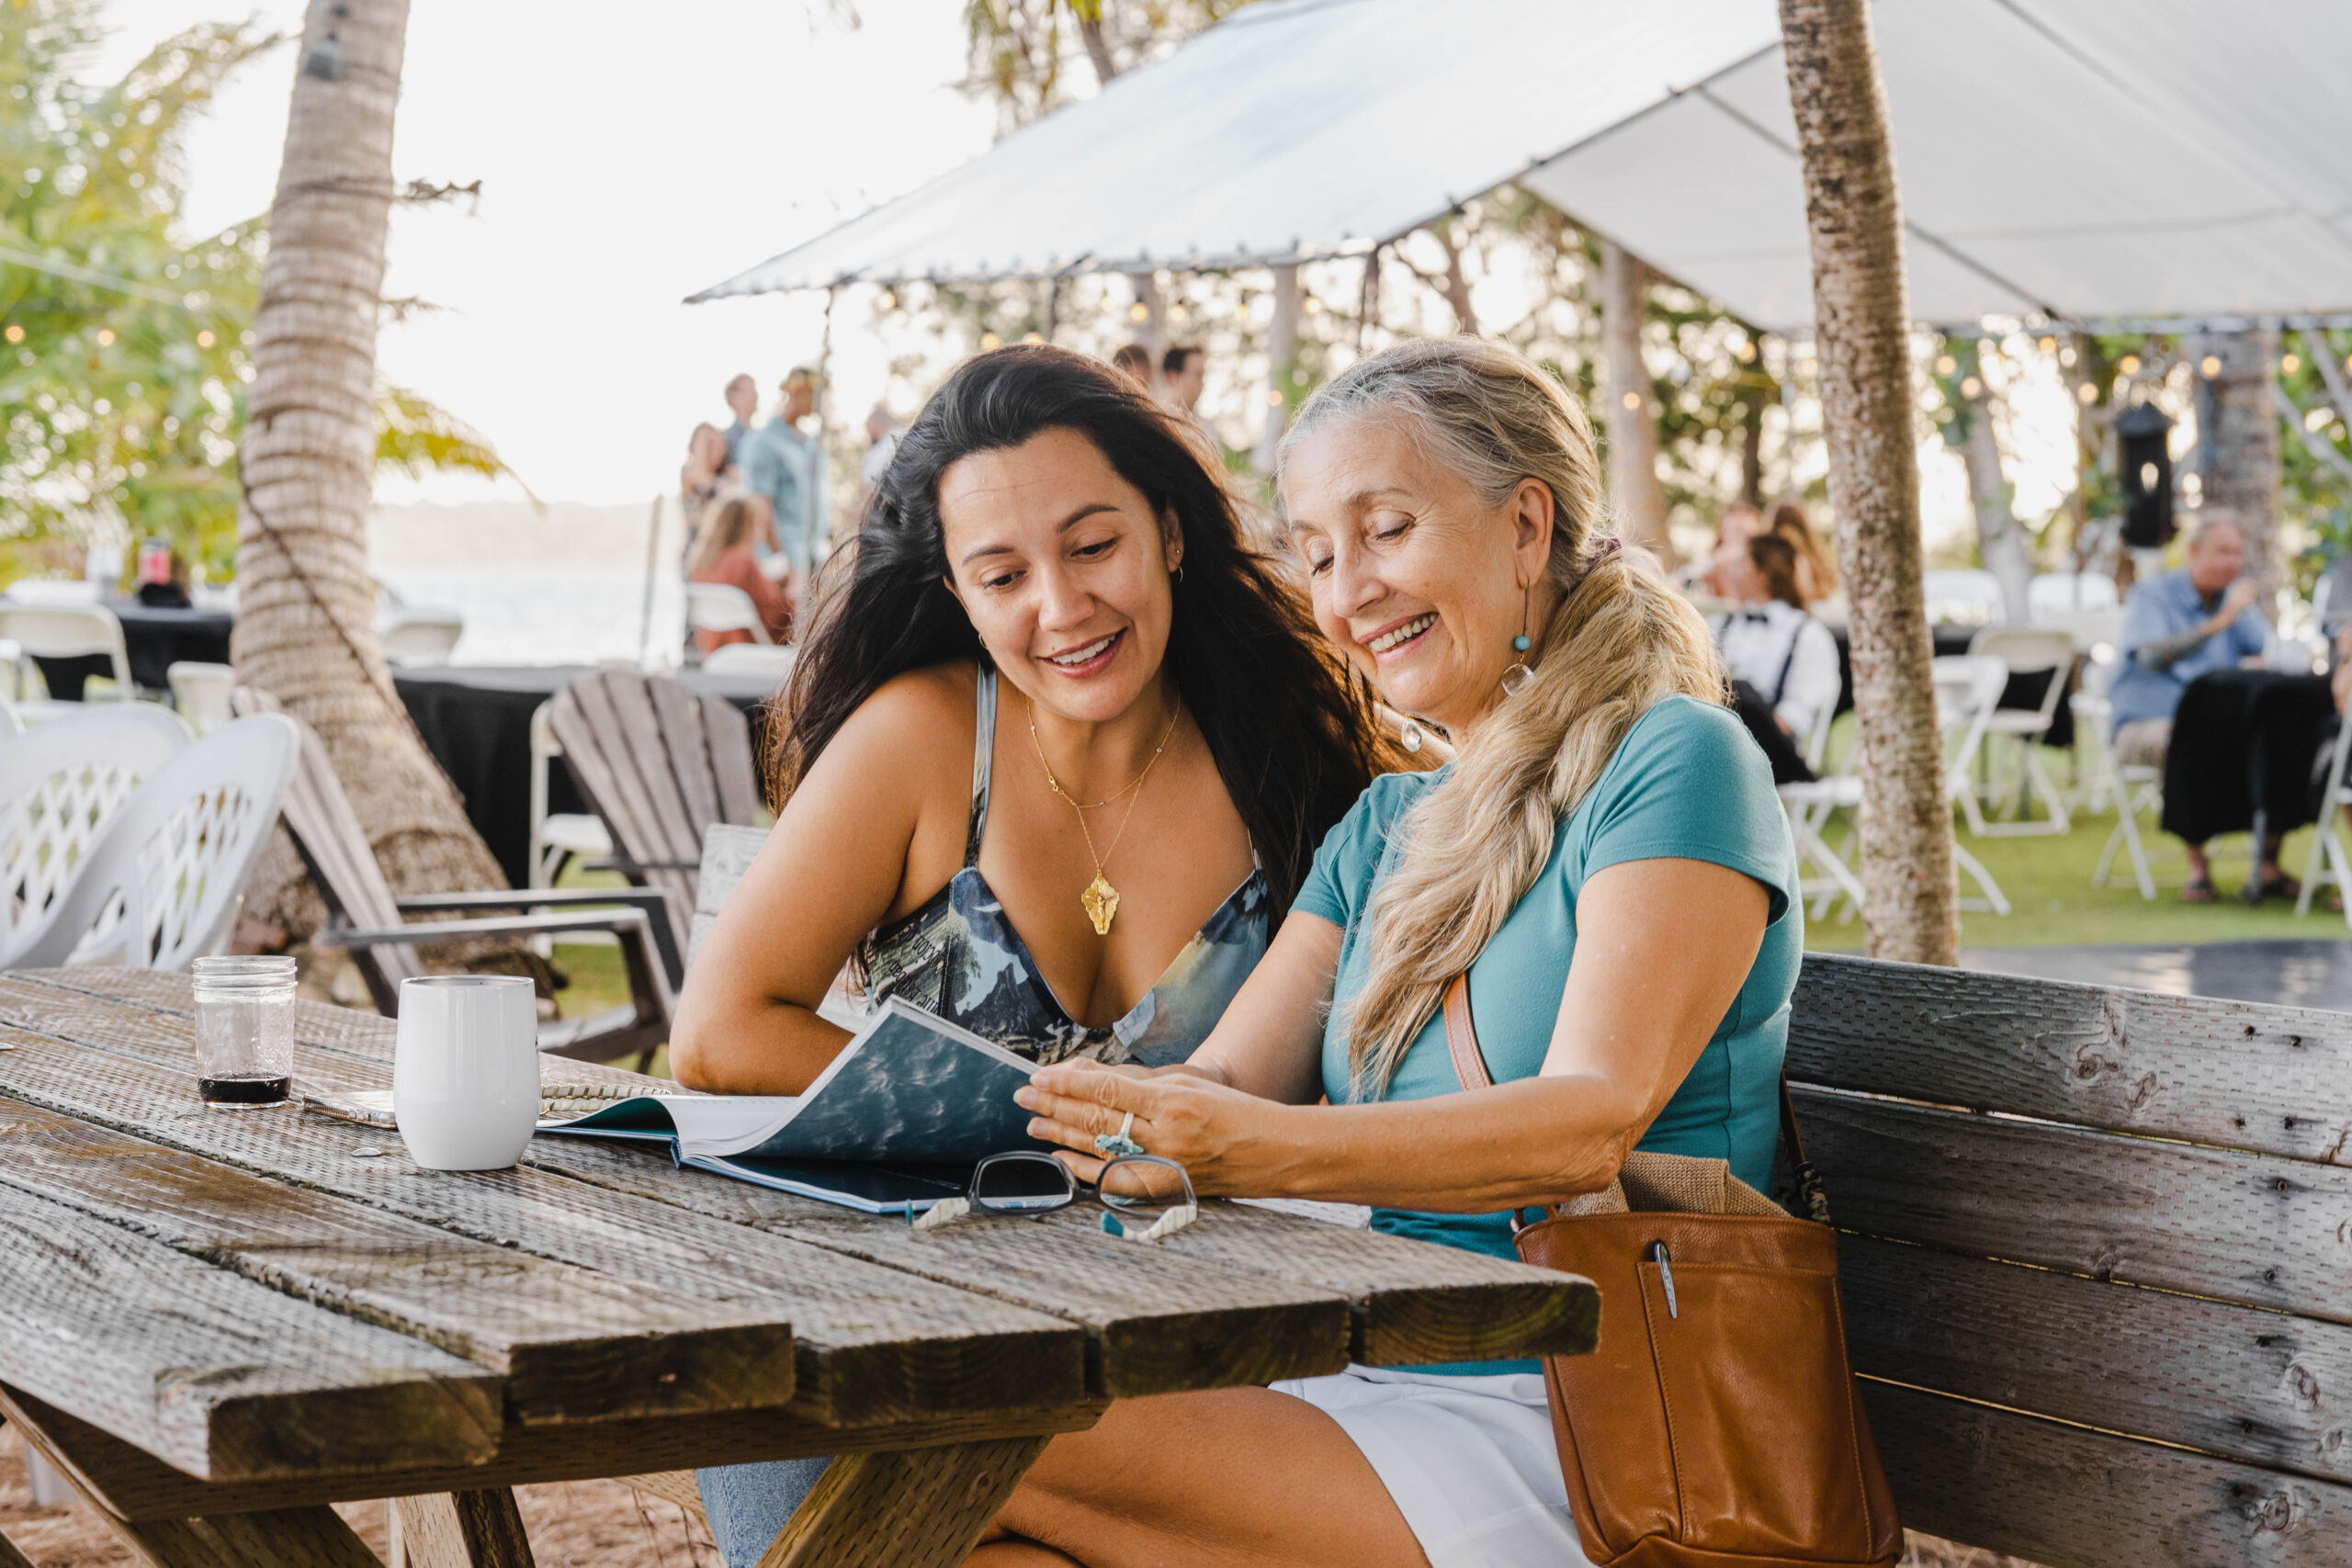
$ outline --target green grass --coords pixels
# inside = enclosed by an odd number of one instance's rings
[[[2209,845],[2219,903],[2203,906],[2184,905],[2179,895],[2188,872],[2179,841],[2158,831],[2154,811],[2139,820],[2158,891],[2154,902],[2143,901],[2120,848],[2107,887],[2094,888],[2091,877],[2117,820],[2111,809],[2094,817],[2076,812],[2067,834],[2020,838],[1974,838],[1954,815],[1959,843],[1985,865],[2012,906],[2010,916],[1963,911],[1962,946],[1977,948],[2109,944],[2179,944],[2281,937],[2341,938],[2346,933],[2342,918],[2315,898],[2311,916],[2298,919],[2291,902],[2270,900],[2251,908],[2235,897],[2248,873],[2249,835],[2235,833]],[[1808,920],[1806,946],[1825,950],[1856,950],[1862,945],[1862,923]],[[2288,835],[2280,863],[2290,876],[2301,878],[2313,829],[2304,829]],[[2064,754],[2046,750],[2042,756],[2063,792],[2072,794],[2073,778]],[[1834,845],[1843,844],[1849,827],[1841,815],[1825,836]],[[1839,746],[1849,742],[1851,716],[1840,721]],[[1972,881],[1962,876],[1962,896],[1974,896]]]

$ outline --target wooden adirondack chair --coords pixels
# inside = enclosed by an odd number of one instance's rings
[[[329,908],[329,924],[314,941],[348,951],[383,1016],[397,1016],[401,981],[425,972],[416,952],[418,944],[478,937],[528,937],[578,931],[607,931],[618,939],[630,985],[632,1004],[581,1019],[542,1022],[538,1041],[543,1054],[598,1062],[650,1053],[667,1040],[676,987],[683,981],[682,950],[674,939],[663,894],[639,888],[469,892],[398,897],[390,890],[322,744],[308,726],[300,726],[301,748],[282,803],[283,821]],[[255,688],[239,687],[233,700],[239,713],[282,711],[276,698]],[[408,922],[409,914],[503,910],[455,920]],[[556,906],[542,913],[523,912],[526,906]]]
[[[639,886],[666,892],[673,941],[683,952],[696,903],[697,875],[705,833],[713,824],[755,825],[761,806],[746,717],[720,696],[698,696],[671,679],[628,671],[602,671],[578,680],[555,698],[550,719],[564,758],[588,804],[609,828],[617,854],[609,863]]]

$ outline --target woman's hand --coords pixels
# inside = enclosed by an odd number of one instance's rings
[[[1098,1134],[1118,1134],[1130,1111],[1135,1119],[1126,1134],[1147,1153],[1183,1165],[1196,1192],[1202,1195],[1261,1195],[1276,1190],[1284,1161],[1274,1134],[1285,1107],[1228,1087],[1197,1071],[1181,1067],[1150,1071],[1073,1061],[1044,1068],[1013,1099],[1035,1116],[1028,1129],[1033,1136],[1065,1146],[1061,1158],[1084,1179],[1097,1179],[1105,1161],[1093,1141]]]

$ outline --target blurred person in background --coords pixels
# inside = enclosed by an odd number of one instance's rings
[[[775,548],[774,522],[766,498],[756,494],[728,495],[707,512],[689,555],[686,573],[691,582],[722,584],[746,592],[775,643],[789,642],[794,623],[794,596],[798,580],[788,575],[782,582],[772,581],[761,568],[757,549],[763,542],[772,554]],[[748,630],[716,631],[697,628],[694,637],[704,655],[725,644],[756,640]]]
[[[1163,400],[1171,408],[1198,419],[1197,407],[1204,388],[1206,359],[1205,351],[1197,346],[1177,345],[1167,350],[1161,360]]]
[[[1755,507],[1741,501],[1725,509],[1719,519],[1715,544],[1710,551],[1684,569],[1679,575],[1684,584],[1719,599],[1736,599],[1727,580],[1743,560],[1747,540],[1763,531],[1762,518]]]
[[[1800,503],[1785,500],[1774,504],[1762,531],[1789,544],[1796,561],[1796,580],[1805,608],[1809,610],[1838,592],[1840,581],[1838,571]]]
[[[864,426],[870,444],[860,464],[860,488],[845,521],[845,527],[837,526],[836,533],[851,537],[863,526],[865,516],[900,442],[900,423],[886,401],[878,401],[869,412]]]
[[[744,447],[742,468],[744,489],[768,499],[774,518],[774,541],[763,554],[778,553],[804,581],[811,579],[827,540],[826,465],[820,434],[804,433],[800,424],[815,412],[820,379],[813,369],[803,366],[792,371],[780,385],[781,400],[772,419],[753,432]]]
[[[2258,611],[2259,586],[2243,574],[2245,538],[2236,524],[2218,520],[2205,524],[2190,537],[2184,567],[2136,582],[2126,602],[2122,643],[2123,665],[2111,688],[2111,749],[2118,763],[2165,768],[2174,720],[2183,694],[2198,677],[2265,655],[2270,647],[2271,628]],[[2212,903],[2216,897],[2202,843],[2185,845],[2191,875],[2181,892],[2185,903]],[[2300,890],[2278,865],[2278,840],[2271,837],[2262,845],[2261,886],[2291,897]]]
[[[1147,346],[1139,343],[1130,343],[1118,349],[1112,357],[1114,367],[1125,374],[1147,394],[1154,391],[1153,382],[1154,378],[1150,352]]]
[[[687,457],[680,471],[680,499],[689,541],[706,508],[724,491],[735,488],[740,477],[729,461],[727,437],[716,427],[707,423],[696,425],[690,435]]]
[[[1774,533],[1749,538],[1727,583],[1741,608],[1711,618],[1711,630],[1733,687],[1735,708],[1771,764],[1774,784],[1810,781],[1815,775],[1804,752],[1817,725],[1835,709],[1842,687],[1835,638],[1827,626],[1809,614],[1798,581],[1800,558],[1785,539]]]
[[[725,466],[740,468],[742,459],[742,446],[751,434],[757,410],[756,380],[748,373],[741,373],[729,382],[723,394],[725,401],[735,417],[723,434],[725,445]]]

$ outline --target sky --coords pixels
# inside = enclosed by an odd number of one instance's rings
[[[828,0],[670,0],[659,8],[589,0],[413,0],[393,165],[395,182],[483,183],[479,208],[395,209],[385,295],[419,298],[442,309],[386,325],[379,340],[379,375],[428,397],[487,434],[531,489],[548,499],[614,504],[673,489],[688,430],[699,420],[725,423],[722,385],[747,369],[769,390],[792,366],[816,357],[822,328],[820,298],[767,296],[686,307],[682,299],[975,156],[991,142],[996,111],[952,85],[965,73],[960,0],[863,0],[854,28]],[[276,181],[295,60],[291,43],[245,69],[187,140],[189,232],[206,232],[266,210]],[[251,14],[277,30],[298,31],[303,8],[277,0],[111,0],[104,17],[112,33],[84,75],[110,81],[180,28]],[[379,501],[469,501],[492,493],[480,479],[380,481]],[[861,412],[883,389],[879,364],[838,374],[836,409]]]

